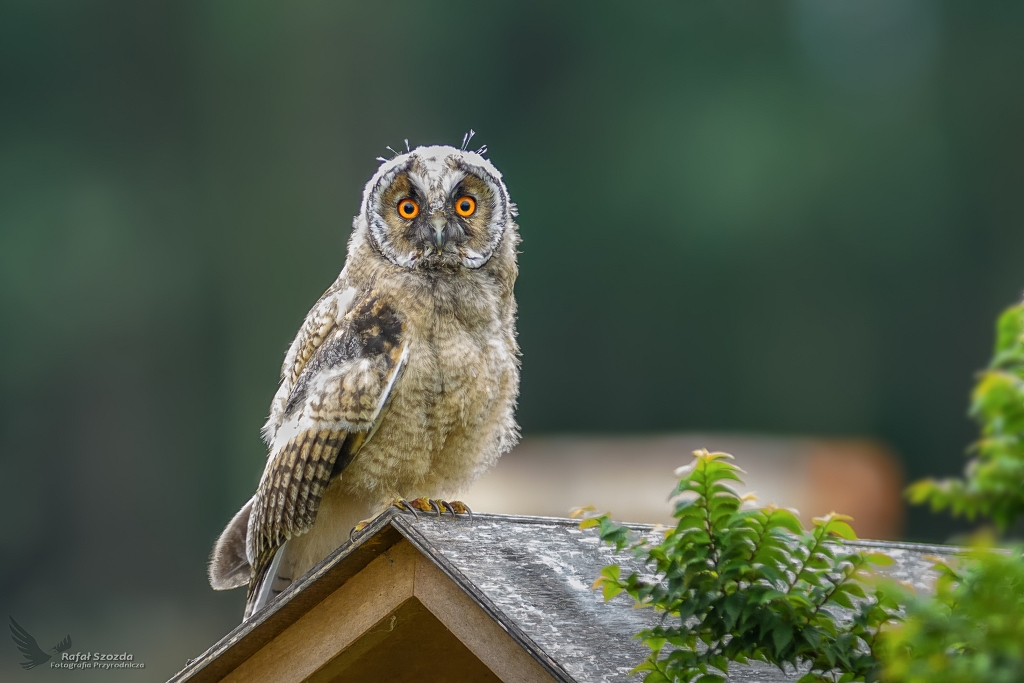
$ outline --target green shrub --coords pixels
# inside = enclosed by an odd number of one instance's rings
[[[642,607],[651,607],[662,614],[661,624],[637,634],[652,652],[634,671],[645,673],[645,683],[691,682],[714,683],[724,681],[730,662],[762,661],[777,666],[810,667],[800,681],[864,681],[878,667],[874,654],[879,626],[894,616],[898,606],[888,587],[869,589],[865,581],[871,563],[891,564],[889,556],[854,552],[843,546],[842,539],[856,538],[845,517],[835,514],[815,520],[814,529],[806,530],[791,511],[775,507],[749,508],[728,483],[740,480],[740,472],[727,454],[697,451],[692,465],[681,470],[674,515],[678,523],[658,542],[639,536],[603,515],[582,521],[581,528],[598,527],[601,539],[620,550],[629,547],[655,575],[642,578],[636,571],[624,578],[617,563],[604,568],[596,583],[608,600],[624,591]],[[837,608],[851,610],[842,617]]]
[[[1019,547],[1008,553],[982,546],[976,548],[957,565],[937,564],[940,574],[934,595],[921,597],[909,593],[901,599],[907,605],[904,622],[885,631],[880,639],[878,653],[883,663],[883,680],[893,683],[1010,683],[1024,680],[1024,564]]]
[[[900,599],[907,607],[902,625],[885,634],[881,653],[885,680],[895,683],[996,683],[1024,681],[1024,560],[1020,546],[1007,551],[993,550],[982,536],[981,545],[954,564],[938,563],[941,576],[933,596],[902,595]],[[1024,303],[1004,311],[997,324],[994,359],[981,375],[972,395],[971,413],[981,425],[981,439],[972,446],[973,456],[962,479],[922,480],[908,488],[908,495],[915,503],[930,503],[933,510],[950,509],[954,515],[989,518],[1004,532],[1024,513]]]
[[[581,528],[598,527],[601,539],[620,551],[628,547],[653,574],[642,578],[636,571],[624,578],[617,563],[604,568],[595,584],[608,600],[624,592],[639,604],[662,613],[661,624],[636,634],[652,652],[634,671],[645,673],[645,683],[721,683],[731,662],[762,661],[780,668],[797,667],[807,671],[800,682],[885,680],[889,683],[1015,683],[1024,681],[1024,549],[997,550],[981,536],[974,549],[955,561],[935,564],[939,577],[934,595],[920,596],[893,582],[869,581],[870,565],[892,563],[886,555],[852,552],[842,542],[856,538],[845,517],[834,514],[815,520],[813,530],[805,530],[793,512],[775,507],[749,508],[728,482],[740,480],[740,471],[726,454],[697,451],[693,465],[681,469],[674,515],[678,524],[659,542],[640,536],[603,515],[582,521]],[[1024,513],[1024,307],[1024,303],[1004,311],[998,322],[994,358],[974,388],[970,412],[980,423],[981,434],[963,478],[919,481],[907,489],[910,500],[973,519],[990,517],[1003,532]]]
[[[929,503],[934,511],[949,509],[955,515],[963,515],[972,520],[980,516],[992,519],[1000,530],[1007,530],[1024,511],[1024,303],[1004,311],[997,324],[995,354],[988,368],[982,373],[973,393],[970,412],[981,424],[981,439],[972,446],[973,457],[966,466],[964,477],[937,481],[929,478],[913,484],[907,491],[913,503]]]

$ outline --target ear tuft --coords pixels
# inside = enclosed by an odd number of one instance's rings
[[[229,590],[248,584],[250,577],[251,567],[247,559],[246,548],[247,530],[253,499],[250,499],[231,520],[218,539],[213,549],[208,572],[210,584],[216,590]]]

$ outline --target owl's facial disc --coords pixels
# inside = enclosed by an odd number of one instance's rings
[[[476,269],[487,263],[500,241],[505,229],[508,203],[501,181],[484,168],[469,163],[463,151],[440,147],[415,150],[381,176],[368,196],[373,205],[368,218],[370,234],[381,254],[397,265],[412,269],[441,270]],[[435,154],[420,156],[421,151],[431,151]]]

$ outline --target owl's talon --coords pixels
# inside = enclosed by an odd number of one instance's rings
[[[408,503],[413,508],[422,512],[432,512],[438,515],[438,509],[435,501],[424,497],[419,497]]]
[[[411,502],[401,498],[397,498],[392,502],[391,506],[405,512],[411,512],[418,520],[419,516],[417,509],[416,501]]]
[[[431,513],[437,517],[441,517],[446,513],[450,513],[454,519],[462,515],[468,515],[470,520],[473,521],[473,513],[469,506],[461,501],[449,501],[424,497],[419,497],[412,500],[407,500],[403,498],[395,498],[390,506],[404,512],[412,513],[419,520],[420,512]],[[354,532],[358,532],[362,527],[358,525]]]
[[[469,506],[461,501],[452,501],[450,504],[454,510],[453,514],[468,514],[470,520],[473,521],[473,513]]]
[[[373,517],[359,522],[350,530],[349,537],[349,542],[353,542],[359,535],[373,520]]]
[[[461,501],[448,501],[439,499],[430,501],[437,507],[439,517],[446,511],[456,518],[460,515],[464,515],[468,514],[471,520],[473,519],[473,514],[470,508],[466,504]]]

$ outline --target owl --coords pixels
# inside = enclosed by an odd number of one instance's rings
[[[519,436],[514,414],[519,382],[519,353],[515,331],[518,228],[515,221],[517,213],[498,170],[480,154],[448,146],[420,147],[384,162],[365,187],[340,275],[307,315],[284,360],[280,383],[263,430],[269,456],[256,493],[235,515],[216,542],[208,571],[212,587],[221,591],[248,584],[245,619],[347,540],[355,526],[393,505],[455,514],[468,511],[463,504],[446,502],[514,446]]]

